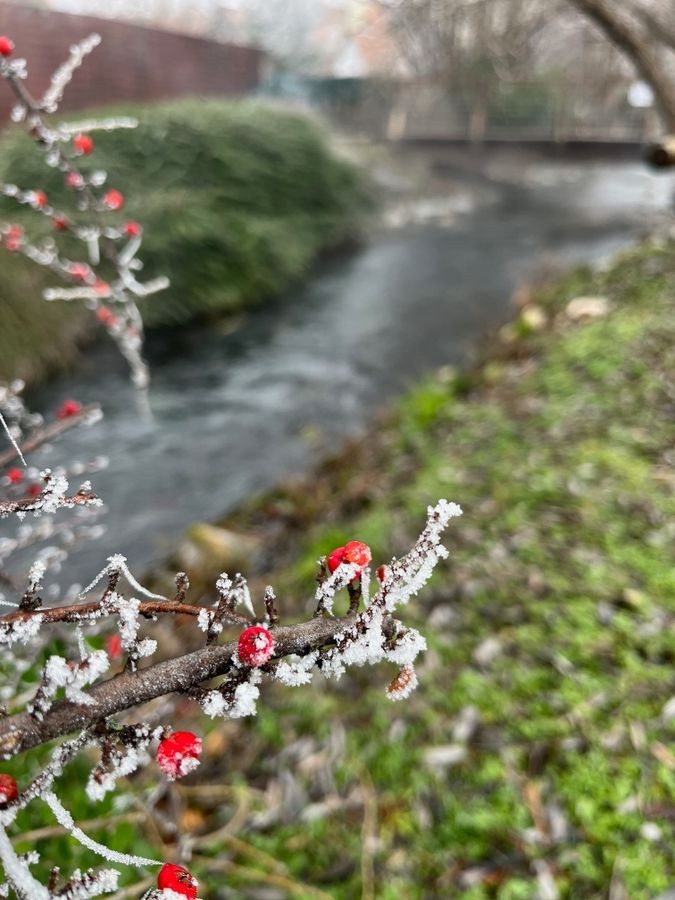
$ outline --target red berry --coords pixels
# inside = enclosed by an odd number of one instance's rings
[[[168,889],[191,900],[196,900],[198,883],[188,870],[181,866],[168,863],[163,865],[158,875],[157,884],[160,890]]]
[[[94,285],[94,289],[96,293],[100,296],[106,297],[110,295],[111,291],[110,287],[108,283],[101,279],[97,279]]]
[[[56,414],[57,419],[66,419],[79,414],[82,409],[82,404],[77,401],[71,399],[63,402],[57,411]]]
[[[113,211],[121,210],[124,205],[125,200],[123,195],[119,190],[111,189],[103,196],[103,204],[109,209]]]
[[[22,469],[16,468],[12,468],[7,471],[6,475],[8,479],[11,484],[18,484],[22,481],[24,477],[24,473]]]
[[[46,192],[39,190],[33,192],[33,205],[40,209],[43,209],[47,206],[48,200]]]
[[[42,492],[42,485],[38,483],[32,483],[27,487],[26,492],[28,496],[33,498],[39,496]]]
[[[124,236],[130,237],[134,237],[140,234],[142,230],[142,226],[138,222],[134,221],[129,221],[124,224],[123,229]]]
[[[77,134],[73,140],[73,147],[82,154],[87,155],[91,154],[94,148],[94,141],[88,134]]]
[[[83,177],[79,172],[71,171],[66,174],[65,181],[66,186],[72,189],[81,190],[84,186],[85,182]]]
[[[16,780],[8,774],[0,773],[0,809],[18,798],[18,789]]]
[[[75,262],[69,264],[68,269],[69,274],[76,280],[83,282],[87,280],[91,273],[91,268],[85,263]]]
[[[356,575],[353,581],[357,579],[361,573],[371,560],[372,556],[370,549],[365,543],[358,541],[351,541],[342,547],[335,548],[327,557],[327,564],[330,572],[335,572],[338,567],[341,563],[346,563],[357,566],[358,570]]]
[[[275,641],[273,636],[264,626],[251,626],[243,631],[238,640],[238,654],[240,661],[246,665],[253,667],[261,666],[269,660],[274,653]]]
[[[60,214],[54,215],[52,220],[54,228],[61,231],[68,229],[68,221],[64,215]]]
[[[104,306],[100,306],[96,311],[96,316],[101,323],[107,327],[111,327],[117,324],[118,319],[111,310]]]
[[[344,546],[336,548],[327,556],[327,564],[331,573],[334,572],[343,561]]]
[[[15,252],[20,249],[23,241],[23,229],[17,225],[10,225],[3,237],[3,242],[6,249],[11,252]]]
[[[350,541],[343,547],[343,557],[344,561],[357,566],[361,570],[367,566],[372,559],[372,554],[368,545],[360,541]]]
[[[202,740],[192,732],[176,732],[165,738],[159,743],[156,758],[158,764],[169,780],[174,780],[187,774],[199,765],[199,759],[202,749]]]
[[[388,566],[383,564],[378,567],[376,571],[376,576],[379,582],[384,582],[388,576],[390,571]]]
[[[8,37],[3,35],[4,36],[0,36],[0,56],[7,57],[11,56],[15,46],[12,40]]]
[[[109,635],[106,641],[106,651],[111,660],[116,660],[121,657],[123,648],[121,638],[119,634]]]

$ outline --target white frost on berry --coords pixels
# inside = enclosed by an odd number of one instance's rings
[[[177,892],[170,888],[164,888],[164,889],[154,892],[153,896],[153,900],[185,900],[185,895]]]

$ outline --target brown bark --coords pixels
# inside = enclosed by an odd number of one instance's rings
[[[89,693],[95,702],[91,705],[78,705],[65,700],[55,703],[40,722],[25,712],[0,719],[0,758],[10,758],[28,749],[93,725],[99,720],[167,694],[178,691],[183,692],[217,676],[224,675],[233,669],[232,657],[237,645],[235,641],[219,645],[211,645],[181,657],[157,663],[139,671],[122,673],[93,687]],[[303,654],[331,644],[339,632],[353,624],[355,615],[338,618],[318,617],[297,625],[275,627],[273,631],[276,644],[274,659],[291,654]]]
[[[675,30],[669,27],[658,17],[648,9],[640,8],[636,7],[635,12],[648,30],[652,38],[656,41],[675,51]]]
[[[668,78],[658,57],[653,51],[650,39],[622,11],[616,0],[569,0],[574,6],[601,29],[609,40],[625,54],[633,64],[639,76],[651,86],[667,132],[675,132],[675,83]]]

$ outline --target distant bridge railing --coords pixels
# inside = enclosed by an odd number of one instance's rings
[[[262,87],[265,91],[287,99],[295,99],[317,108],[339,127],[375,138],[401,139],[508,140],[646,142],[660,134],[654,111],[631,108],[627,99],[627,84],[617,84],[609,91],[577,83],[570,85],[555,83],[526,81],[501,85],[482,101],[464,95],[459,88],[429,80],[402,81],[373,79],[301,78],[283,75],[270,78]]]

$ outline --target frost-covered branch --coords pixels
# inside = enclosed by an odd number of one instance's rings
[[[142,226],[136,221],[110,222],[111,214],[121,213],[125,205],[125,197],[118,189],[106,187],[107,173],[100,170],[87,171],[82,164],[96,149],[91,131],[136,127],[136,121],[128,116],[53,125],[49,117],[57,111],[65,89],[79,66],[101,40],[94,34],[71,47],[70,57],[54,74],[49,88],[41,99],[32,98],[24,83],[27,76],[26,60],[13,58],[14,46],[9,38],[0,36],[0,73],[18,99],[11,116],[16,123],[22,122],[44,156],[47,165],[60,171],[75,200],[75,212],[69,213],[53,206],[45,192],[30,186],[22,188],[12,184],[0,184],[0,193],[51,221],[55,234],[68,233],[82,244],[82,259],[71,259],[63,255],[53,237],[34,243],[18,223],[0,223],[1,243],[7,251],[22,254],[35,263],[54,272],[69,286],[49,288],[43,293],[46,301],[79,301],[92,309],[129,364],[135,385],[142,388],[147,385],[148,371],[142,357],[143,325],[136,301],[167,288],[169,280],[161,276],[143,284],[136,275],[142,264],[138,257],[142,241]],[[113,279],[104,273],[112,266]]]
[[[202,649],[134,671],[129,671],[95,685],[87,693],[87,701],[60,700],[35,715],[35,709],[0,719],[0,755],[8,757],[90,725],[97,721],[174,691],[188,692],[219,676],[227,676],[222,684],[197,695],[210,715],[232,713],[225,701],[219,703],[232,686],[228,677],[250,679],[255,668],[256,692],[260,673],[285,684],[308,683],[313,669],[337,679],[348,666],[388,661],[409,668],[426,643],[414,629],[406,628],[391,614],[420,589],[443,554],[439,539],[450,517],[461,514],[457,505],[443,502],[429,510],[429,522],[410,554],[387,567],[378,591],[363,612],[337,617],[321,615],[301,624],[254,626],[255,616],[249,619],[229,611],[225,619],[272,636],[273,653],[263,653],[264,661],[251,657],[252,665],[243,664],[239,643],[233,641],[219,645],[208,641]],[[116,581],[99,601],[54,609],[18,610],[0,618],[0,644],[29,643],[43,627],[56,622],[76,623],[81,626],[91,625],[104,617],[117,616],[122,632],[126,631],[127,653],[149,642],[138,637],[138,622],[141,617],[154,619],[163,614],[191,615],[207,632],[210,624],[209,612],[215,614],[222,608],[220,599],[211,606],[194,606],[174,601],[135,601],[122,598]],[[60,666],[48,662],[42,684],[58,683],[42,693],[53,696],[60,687],[76,681],[76,670],[64,661]],[[280,661],[289,656],[295,657],[290,663]]]

